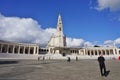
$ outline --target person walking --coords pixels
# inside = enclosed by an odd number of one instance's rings
[[[99,65],[101,74],[101,76],[106,76],[106,70],[105,61],[105,57],[104,59],[103,54],[100,54],[100,56],[98,58]]]
[[[69,56],[67,61],[70,62],[71,60]]]

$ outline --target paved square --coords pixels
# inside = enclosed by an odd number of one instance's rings
[[[0,80],[120,80],[120,61],[116,60],[106,60],[106,64],[107,70],[110,70],[110,72],[108,76],[106,77],[101,77],[97,60],[82,60],[76,61],[72,60],[71,62],[67,62],[66,60],[50,60],[45,61],[29,60],[12,60],[8,61],[1,60],[0,63]]]

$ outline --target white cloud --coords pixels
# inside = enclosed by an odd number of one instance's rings
[[[51,34],[55,34],[56,33],[56,29],[54,28],[49,28],[45,29],[45,31]]]
[[[104,10],[105,9],[109,9],[111,11],[115,11],[120,10],[120,0],[97,0],[98,4],[96,8],[98,11]]]
[[[70,47],[82,47],[84,44],[84,40],[82,39],[70,38],[66,38],[67,46]]]
[[[116,45],[120,44],[120,38],[116,38],[118,39],[114,40],[114,42]]]
[[[0,39],[9,41],[24,42],[39,43],[41,45],[45,45],[48,41],[50,38],[51,34],[55,32],[55,29],[53,28],[49,28],[45,29],[45,30],[41,28],[41,24],[40,26],[37,21],[32,19],[33,18],[27,18],[11,17],[6,17],[1,14],[0,15]]]
[[[91,42],[87,41],[84,43],[84,45],[85,47],[94,46]]]
[[[41,47],[41,45],[46,45],[50,38],[52,34],[56,33],[56,29],[55,28],[51,28],[43,29],[42,30],[41,25],[39,25],[37,21],[32,19],[33,18],[27,18],[11,17],[6,17],[1,14],[0,15],[0,39],[10,41],[22,42],[33,43],[39,43]],[[84,44],[84,40],[82,39],[71,38],[67,38],[67,45],[71,47],[83,46]]]
[[[118,46],[120,45],[120,38],[118,38],[114,40],[108,40],[104,41],[105,46],[115,46],[113,45]]]
[[[104,40],[104,46],[114,46],[114,41],[110,40],[106,40],[105,42]]]
[[[105,46],[106,45],[110,45],[114,43],[115,42],[111,40],[108,40],[104,41]]]

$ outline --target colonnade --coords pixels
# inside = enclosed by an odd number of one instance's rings
[[[104,48],[98,47],[100,48],[96,48],[92,47],[94,48],[86,48],[78,49],[80,48],[76,49],[71,48],[67,50],[65,50],[61,48],[56,49],[56,50],[52,49],[50,49],[50,53],[55,53],[56,51],[57,50],[59,50],[59,53],[72,54],[83,55],[96,56],[100,55],[102,53],[104,55],[113,55],[118,54],[117,49],[113,47],[113,48],[108,47]]]
[[[104,55],[112,55],[116,54],[115,51],[115,49],[86,49],[85,51],[86,55],[100,55],[102,53]]]
[[[1,42],[0,40],[0,53],[4,53],[19,54],[34,54],[32,55],[37,54],[43,54],[52,53],[56,53],[57,50],[58,53],[73,54],[82,55],[97,56],[101,54],[102,53],[104,55],[111,55],[120,54],[120,49],[119,49],[115,47],[107,47],[103,48],[105,47],[101,47],[95,48],[97,47],[89,48],[40,48],[38,44],[30,44],[22,43],[18,43],[4,42],[5,41]]]
[[[18,44],[11,43],[13,44],[4,43],[0,43],[0,53],[6,53],[19,54],[38,54],[39,52],[39,46],[36,44],[20,44],[16,43]]]

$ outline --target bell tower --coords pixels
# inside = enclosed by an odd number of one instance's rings
[[[66,36],[64,36],[63,31],[63,27],[61,15],[59,13],[57,25],[57,29],[55,30],[57,30],[56,34],[52,35],[52,36],[49,42],[48,43],[47,47],[65,47],[66,45]]]
[[[58,18],[57,27],[57,35],[59,36],[63,36],[63,28],[61,15],[59,14]]]

